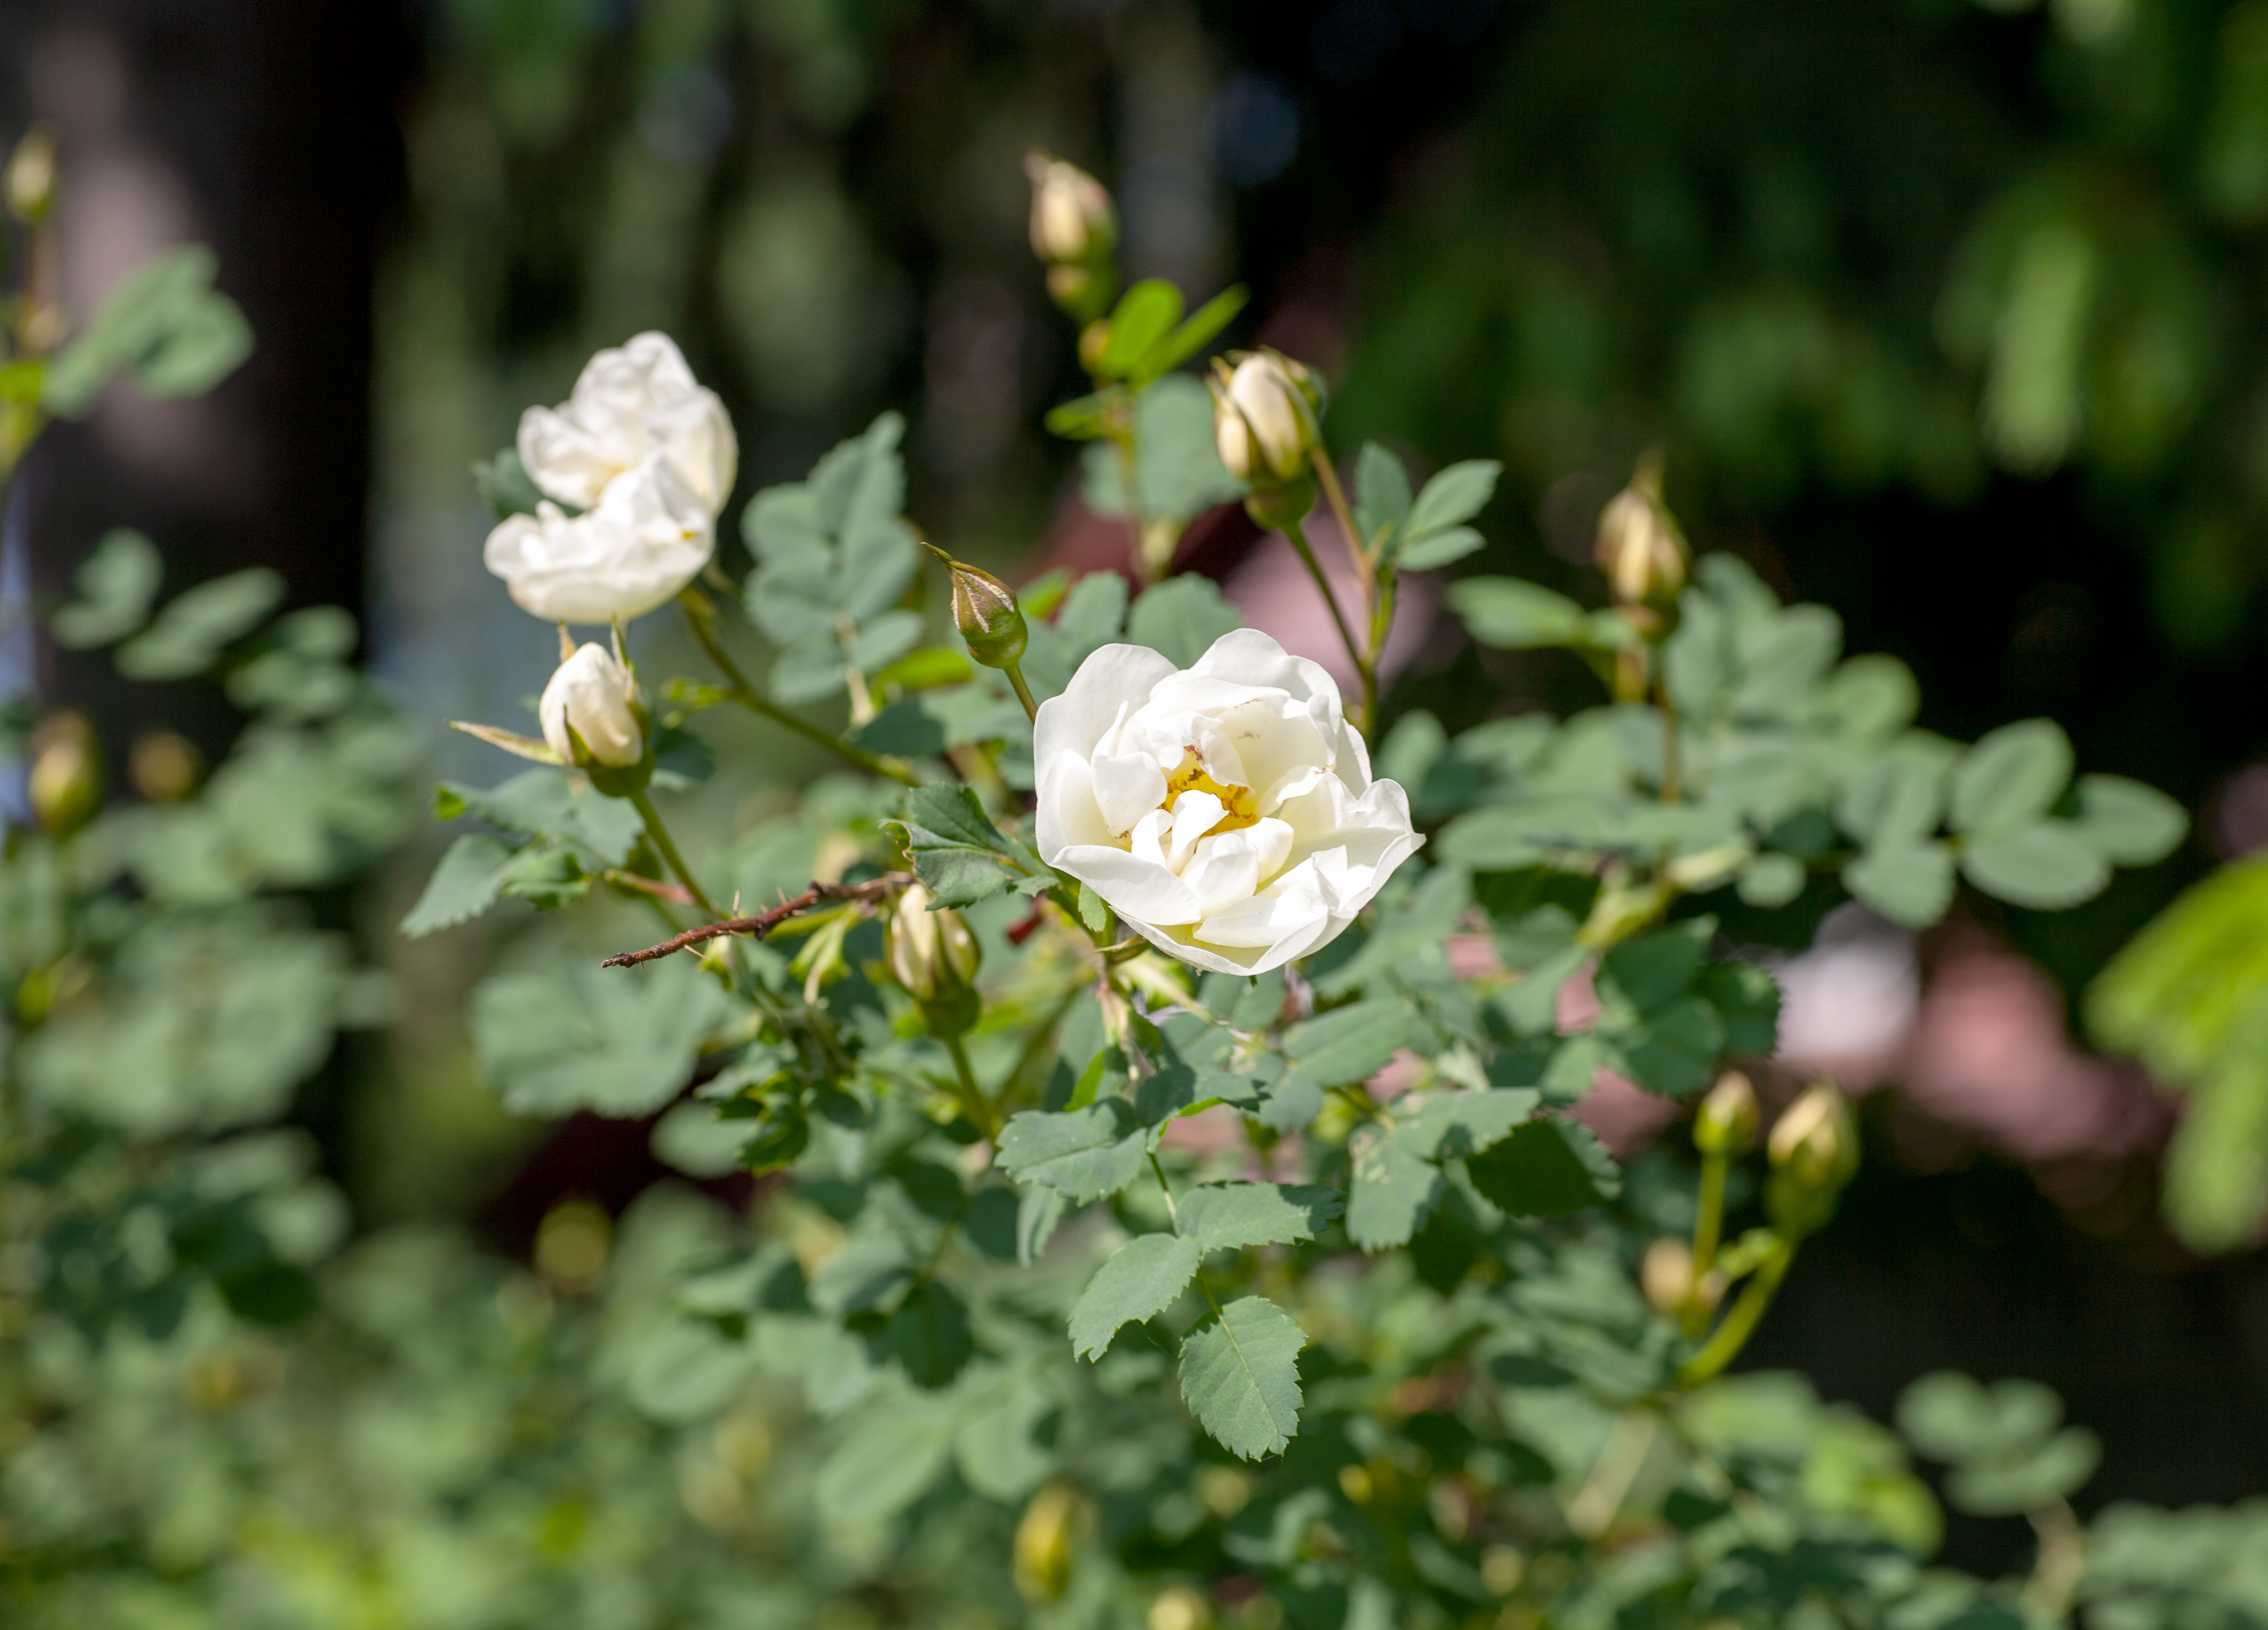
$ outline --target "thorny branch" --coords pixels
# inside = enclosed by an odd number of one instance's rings
[[[814,882],[807,891],[762,914],[719,921],[692,929],[647,949],[620,953],[605,959],[601,967],[628,967],[655,960],[714,938],[743,933],[759,940],[788,919],[826,904],[851,900],[878,901],[909,886],[915,879],[910,872],[890,872],[876,878],[849,885]]]

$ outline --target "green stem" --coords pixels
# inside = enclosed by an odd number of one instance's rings
[[[1707,1311],[1700,1297],[1702,1281],[1715,1266],[1721,1240],[1725,1195],[1729,1164],[1722,1153],[1708,1153],[1703,1159],[1698,1208],[1692,1245],[1690,1283],[1683,1318],[1689,1335],[1698,1336],[1705,1324]]]
[[[1004,669],[1019,700],[1031,720],[1036,722],[1037,705],[1020,672],[1020,664],[1011,661]]]
[[[1347,652],[1361,680],[1363,691],[1362,714],[1357,726],[1366,734],[1374,714],[1375,694],[1374,671],[1349,624],[1301,525],[1294,520],[1285,527],[1285,533],[1318,588]]]
[[[1656,705],[1662,719],[1662,751],[1663,768],[1659,794],[1660,801],[1666,804],[1678,802],[1682,796],[1682,777],[1678,718],[1669,701],[1666,681],[1657,681],[1655,691]]]
[[[1700,1351],[1678,1369],[1675,1384],[1678,1391],[1690,1390],[1716,1377],[1740,1354],[1774,1296],[1793,1260],[1795,1247],[1783,1237],[1777,1241],[1745,1288],[1735,1305]]]
[[[1177,1227],[1178,1221],[1176,1202],[1166,1174],[1155,1151],[1152,1149],[1148,1156],[1149,1163],[1155,1176],[1167,1207],[1169,1218]],[[1218,1311],[1218,1303],[1214,1305]]]
[[[962,1041],[959,1034],[946,1034],[940,1037],[953,1061],[959,1083],[963,1110],[987,1138],[997,1139],[999,1127],[991,1105],[985,1098],[977,1082]]]
[[[678,850],[659,814],[644,789],[632,794],[630,800],[644,819],[647,836],[652,840],[663,860],[693,899],[712,921],[724,915],[706,894]]]
[[[912,788],[921,782],[906,767],[858,748],[785,710],[757,691],[718,642],[703,613],[683,601],[688,623],[697,642],[729,680],[731,699],[764,718],[831,752],[861,769]]]

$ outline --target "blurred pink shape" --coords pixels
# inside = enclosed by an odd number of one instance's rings
[[[2169,1114],[2140,1074],[2073,1047],[2066,1033],[2061,991],[2036,965],[1971,929],[1959,936],[1940,962],[1924,997],[1902,1079],[1907,1101],[1938,1120],[1976,1133],[1994,1146],[2023,1160],[2112,1159],[2146,1149],[2162,1135]]]
[[[1345,694],[1358,694],[1358,676],[1326,604],[1304,564],[1284,534],[1264,535],[1226,575],[1222,588],[1249,625],[1271,635],[1287,650],[1325,666]],[[1403,578],[1397,596],[1395,616],[1379,664],[1381,683],[1408,665],[1430,642],[1440,604],[1439,584],[1425,574]],[[1333,596],[1359,640],[1365,633],[1358,583],[1342,532],[1328,511],[1320,508],[1307,517],[1302,527],[1331,586]]]
[[[1795,1072],[1828,1076],[1849,1091],[1859,1092],[1889,1081],[1896,1074],[1915,1023],[1919,998],[1919,978],[1911,934],[1857,905],[1846,905],[1826,916],[1809,951],[1771,967],[1783,993],[1777,1057]]]

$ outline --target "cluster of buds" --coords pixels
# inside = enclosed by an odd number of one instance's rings
[[[1228,472],[1251,488],[1246,506],[1258,525],[1273,531],[1298,522],[1313,504],[1315,490],[1313,462],[1321,447],[1320,422],[1324,405],[1321,380],[1303,364],[1270,349],[1213,362],[1214,431],[1217,452]]]
[[[1831,1083],[1822,1080],[1805,1090],[1774,1123],[1766,1145],[1771,1170],[1766,1190],[1766,1210],[1776,1230],[1791,1241],[1817,1231],[1831,1216],[1842,1192],[1857,1171],[1860,1159],[1857,1130],[1846,1098]]]
[[[1049,294],[1066,312],[1083,325],[1100,319],[1116,294],[1116,220],[1109,194],[1093,176],[1067,162],[1035,152],[1027,155],[1026,170],[1033,188],[1029,233],[1034,252],[1047,266]]]
[[[592,642],[574,647],[561,625],[562,662],[541,696],[538,710],[544,741],[562,760],[583,770],[600,793],[627,797],[643,789],[651,778],[653,767],[648,743],[650,719],[630,665],[619,652]]]
[[[1595,545],[1597,564],[1606,575],[1616,606],[1640,634],[1651,639],[1663,638],[1673,630],[1676,606],[1689,575],[1690,552],[1685,538],[1662,497],[1662,463],[1659,454],[1650,453],[1641,459],[1628,486],[1609,501],[1601,514]]]
[[[981,963],[981,948],[961,917],[951,910],[935,907],[929,890],[915,883],[902,892],[886,933],[885,963],[892,978],[912,996],[930,1032],[942,1037],[958,1036],[970,1028],[979,1016],[982,1005],[974,982]]]

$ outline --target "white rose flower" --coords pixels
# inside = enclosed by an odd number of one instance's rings
[[[521,416],[517,445],[523,463],[540,490],[563,504],[591,510],[615,479],[656,457],[674,471],[714,518],[729,495],[737,468],[737,442],[728,417],[717,394],[697,384],[676,344],[659,332],[649,332],[595,355],[582,371],[569,400],[556,408],[531,408]]]
[[[1403,789],[1390,780],[1373,781],[1364,740],[1344,720],[1337,686],[1318,664],[1289,655],[1269,635],[1246,628],[1224,635],[1186,672],[1145,646],[1104,645],[1084,662],[1064,694],[1041,705],[1035,725],[1038,850],[1050,866],[1092,886],[1129,926],[1168,954],[1199,968],[1238,974],[1256,974],[1318,950],[1343,930],[1399,864],[1419,847]]]
[[[714,538],[712,513],[666,462],[652,459],[609,481],[596,507],[571,518],[546,500],[534,514],[511,516],[491,531],[483,550],[486,568],[504,581],[514,603],[546,620],[582,623],[634,618],[665,604],[684,588],[711,559]]]
[[[644,755],[644,728],[633,707],[638,694],[631,672],[608,650],[595,643],[585,643],[562,662],[541,696],[538,712],[544,740],[569,763],[589,761],[618,768],[637,763]],[[576,738],[585,751],[576,752]]]

